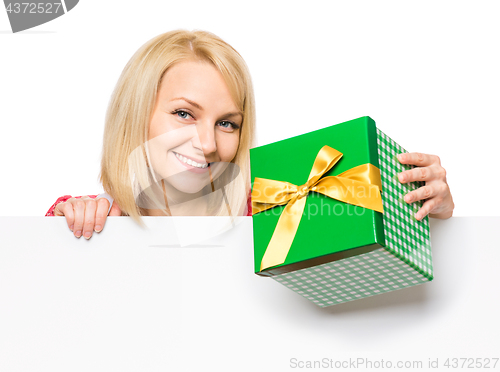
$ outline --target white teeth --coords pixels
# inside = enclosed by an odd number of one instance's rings
[[[175,153],[176,157],[184,163],[185,163],[191,166],[199,168],[207,168],[208,166],[208,164],[201,164],[191,160],[177,153]]]

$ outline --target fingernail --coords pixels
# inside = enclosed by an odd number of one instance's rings
[[[81,237],[81,231],[76,231],[75,235],[77,238]]]
[[[94,229],[96,232],[100,232],[102,230],[102,226],[100,225],[96,225],[94,228]]]
[[[86,232],[85,231],[84,236],[87,240],[90,239],[91,235],[91,232]]]
[[[405,196],[405,201],[408,203],[412,201],[412,195],[409,194]]]
[[[399,161],[403,161],[404,159],[404,155],[402,154],[398,154],[397,156]]]
[[[71,231],[73,231],[74,225],[72,225],[69,227]]]
[[[417,213],[415,216],[416,219],[419,220],[421,219],[420,215],[421,217],[420,213]]]
[[[401,182],[405,182],[406,181],[406,177],[405,174],[401,173],[399,175],[399,179]]]

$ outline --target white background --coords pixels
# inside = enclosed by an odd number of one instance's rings
[[[104,116],[111,92],[124,65],[139,46],[158,34],[178,28],[208,30],[220,36],[236,48],[249,65],[256,92],[258,137],[256,145],[261,145],[362,116],[370,115],[380,128],[409,150],[437,154],[441,157],[456,204],[455,216],[498,215],[500,201],[496,195],[500,178],[494,158],[499,124],[498,108],[500,103],[499,2],[422,1],[418,2],[384,1],[175,1],[107,1],[85,0],[61,18],[27,31],[12,35],[6,12],[0,10],[0,155],[2,171],[0,215],[43,215],[56,198],[64,194],[81,195],[101,192],[98,178]]]

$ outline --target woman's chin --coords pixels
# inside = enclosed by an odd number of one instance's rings
[[[197,195],[199,196],[195,195],[199,193],[208,185],[200,183],[195,183],[191,184],[186,182],[174,182],[169,184],[176,190],[172,190],[172,192],[178,191],[178,192],[186,194],[190,194],[194,197],[198,197],[203,195]]]

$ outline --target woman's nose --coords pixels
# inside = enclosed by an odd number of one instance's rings
[[[215,129],[213,126],[205,125],[196,125],[197,135],[192,139],[193,143],[193,147],[200,149],[206,157],[208,157],[216,152],[217,149],[215,137]]]

